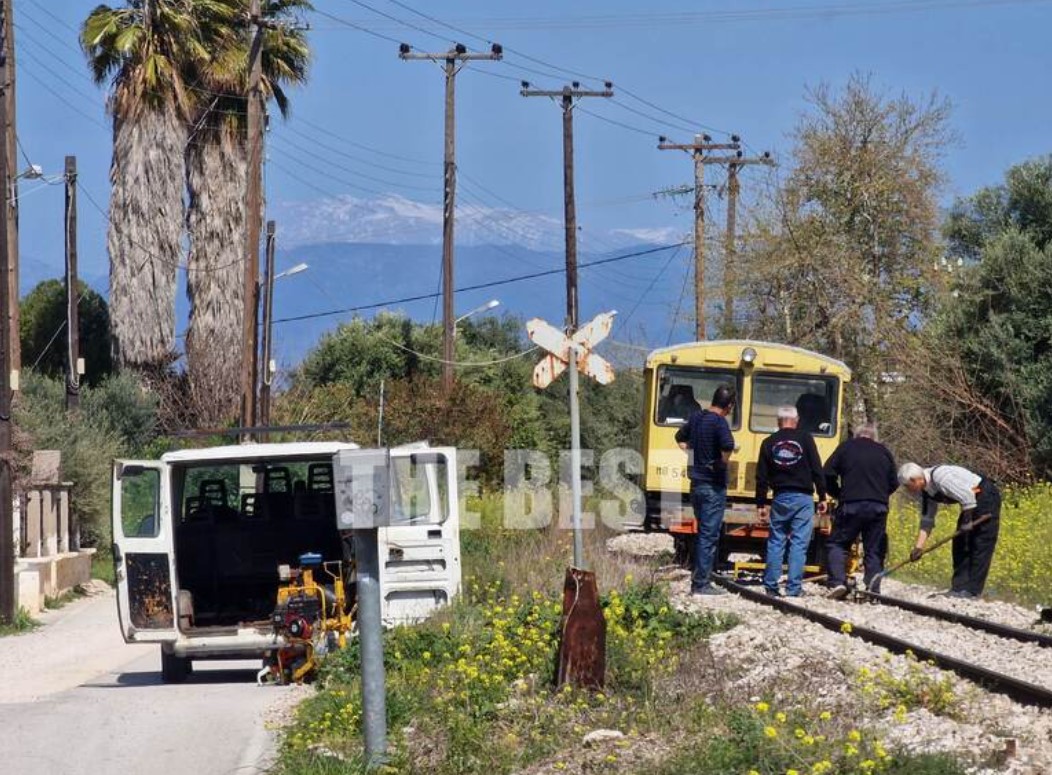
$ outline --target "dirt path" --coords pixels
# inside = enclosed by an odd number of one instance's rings
[[[202,775],[261,773],[272,759],[275,740],[267,722],[285,705],[302,696],[303,690],[255,686],[256,662],[195,663],[195,674],[183,685],[165,685],[160,682],[158,648],[124,645],[117,626],[113,596],[112,592],[78,601],[40,618],[46,626],[26,635],[0,639],[0,750],[5,751],[1,771],[31,775],[77,775],[151,772]]]

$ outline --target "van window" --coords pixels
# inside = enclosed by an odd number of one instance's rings
[[[657,375],[657,398],[655,410],[655,421],[659,426],[684,425],[693,409],[708,407],[717,388],[722,386],[733,387],[738,398],[732,416],[728,419],[732,429],[739,429],[741,425],[740,401],[742,380],[741,373],[730,370],[684,367],[660,366]]]
[[[433,504],[428,474],[428,470],[435,470],[435,464],[417,464],[410,458],[391,458],[391,489],[392,493],[391,516],[393,524],[439,524],[446,518],[440,504]]]
[[[157,469],[141,468],[127,468],[120,477],[121,499],[121,523],[124,537],[152,538],[158,536],[160,531],[159,509],[160,501],[160,473]]]
[[[750,425],[750,431],[773,434],[777,429],[777,410],[779,406],[795,406],[800,416],[799,428],[816,436],[831,437],[836,434],[839,382],[838,378],[806,375],[755,374],[753,378]]]

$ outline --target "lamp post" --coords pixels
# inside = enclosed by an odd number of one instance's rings
[[[462,321],[476,314],[488,311],[497,307],[500,305],[500,300],[493,299],[455,319],[453,324],[454,338],[456,331],[456,326]]]
[[[263,318],[262,366],[259,405],[259,424],[264,427],[270,425],[271,386],[274,370],[271,364],[273,296],[274,284],[276,280],[298,274],[308,269],[309,265],[302,262],[274,275],[274,241],[271,221],[268,225],[267,256],[267,269],[264,281],[265,286]]]

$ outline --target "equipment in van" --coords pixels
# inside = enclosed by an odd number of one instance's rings
[[[343,572],[343,563],[338,561],[324,562],[321,555],[316,553],[305,553],[300,558],[300,567],[280,566],[277,573],[284,585],[278,588],[276,607],[271,617],[274,632],[284,644],[267,659],[268,676],[260,675],[282,684],[301,683],[314,677],[318,666],[318,658],[325,654],[345,647],[352,625],[354,610],[348,602]],[[329,583],[315,579],[316,572],[329,576]]]

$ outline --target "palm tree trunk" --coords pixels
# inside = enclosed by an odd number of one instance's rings
[[[186,344],[187,363],[193,400],[199,423],[220,423],[235,417],[239,410],[242,337],[242,318],[244,306],[243,252],[245,223],[246,152],[240,140],[225,135],[217,138],[200,139],[189,146],[186,160],[187,182],[190,194],[188,218],[190,245],[187,291],[191,306],[190,323]]]
[[[184,183],[182,160],[187,128],[171,111],[144,111],[133,118],[114,117],[114,148],[111,169],[110,218],[107,241],[110,258],[110,311],[114,356],[120,366],[144,371],[160,369],[171,361],[173,352],[176,276],[182,252],[181,238],[184,224]]]

